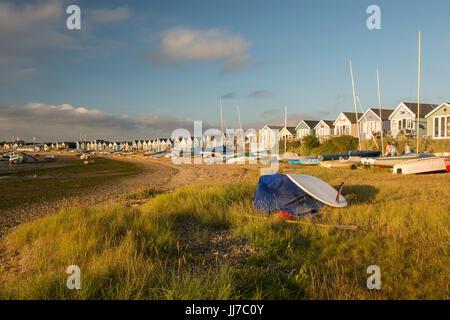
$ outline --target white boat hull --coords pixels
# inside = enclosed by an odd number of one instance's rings
[[[450,158],[444,158],[435,157],[431,158],[425,158],[414,160],[405,161],[401,163],[394,165],[393,172],[395,174],[415,174],[437,172],[442,172],[450,170]]]

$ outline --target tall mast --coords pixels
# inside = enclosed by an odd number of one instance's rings
[[[285,105],[285,120],[284,125],[285,129],[286,133],[285,131],[284,147],[284,153],[286,153],[287,145],[287,134],[286,136],[287,132],[287,105]]]
[[[416,129],[417,141],[417,155],[419,155],[419,149],[420,129],[420,96],[421,76],[421,31],[419,28],[419,50],[418,69],[418,98],[417,117],[417,125]]]
[[[220,117],[221,123],[222,139],[222,146],[224,142],[224,130],[223,121],[222,104],[222,99],[220,96]]]
[[[241,140],[242,140],[244,135],[243,136],[242,126],[240,114],[240,112],[239,103],[237,106],[237,110],[239,123],[241,136]]]
[[[354,99],[354,105],[356,117],[357,122],[358,138],[359,146],[359,150],[361,150],[361,143],[359,125],[359,121],[357,109],[356,95],[355,91],[354,78],[352,68],[352,62],[350,59],[350,67],[352,82],[353,93]]]
[[[379,70],[377,67],[377,78],[378,96],[379,113],[380,119],[380,124],[381,142],[382,147],[381,149],[382,153],[382,157],[384,157],[384,149],[383,130],[383,122],[381,110],[381,102],[380,87],[379,74]]]

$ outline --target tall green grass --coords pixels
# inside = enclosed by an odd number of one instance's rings
[[[256,180],[239,184],[198,185],[182,188],[172,193],[160,194],[141,207],[132,209],[121,206],[106,208],[79,208],[66,211],[24,225],[6,237],[2,244],[14,258],[12,263],[0,273],[0,299],[434,299],[448,299],[450,295],[449,286],[449,192],[448,187],[450,176],[445,174],[421,176],[397,176],[382,170],[350,171],[319,168],[299,169],[293,166],[284,166],[283,170],[316,175],[334,186],[345,180],[344,194],[350,205],[343,209],[326,207],[320,217],[303,221],[330,224],[360,225],[361,231],[356,232],[318,227],[314,225],[293,225],[274,218],[264,219],[250,218],[246,215],[259,215],[251,207]],[[81,267],[81,290],[66,289],[66,267],[73,264]],[[381,268],[381,290],[366,289],[367,267],[374,264]],[[217,249],[233,252],[229,257],[213,256]],[[250,254],[241,253],[243,249],[250,250]]]

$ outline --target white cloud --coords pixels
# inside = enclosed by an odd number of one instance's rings
[[[193,120],[188,118],[186,119],[181,119],[171,116],[159,116],[149,113],[141,117],[132,117],[125,115],[121,115],[110,113],[97,109],[91,109],[83,107],[74,107],[70,104],[52,105],[41,103],[31,102],[24,105],[12,105],[4,106],[0,105],[0,120],[9,125],[14,130],[2,130],[3,139],[11,135],[23,135],[31,132],[30,128],[34,128],[38,131],[52,132],[52,134],[61,137],[66,137],[70,132],[71,136],[81,131],[85,132],[89,131],[97,137],[107,137],[113,135],[119,136],[124,134],[131,137],[137,137],[142,135],[149,130],[155,131],[168,136],[174,130],[180,128],[185,128],[192,132],[193,126]],[[203,121],[203,128],[208,128],[211,126],[205,121]]]
[[[218,29],[194,29],[183,27],[177,27],[166,30],[162,35],[162,39],[159,48],[151,53],[149,57],[151,63],[159,65],[177,65],[187,61],[207,61],[224,60],[224,71],[231,71],[248,65],[251,61],[251,57],[247,51],[250,44],[241,34],[231,34],[225,31]]]
[[[86,127],[95,126],[101,128],[113,128],[132,129],[136,126],[129,118],[108,113],[102,111],[97,109],[89,109],[82,107],[76,108],[68,104],[56,105],[51,105],[40,103],[31,102],[21,106],[0,106],[0,117],[13,121],[17,121],[36,122],[44,124],[59,125],[79,127]]]

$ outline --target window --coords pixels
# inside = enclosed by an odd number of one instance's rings
[[[450,116],[440,116],[442,117],[436,116],[438,117],[434,117],[434,132],[433,134],[434,138],[443,138],[450,137]]]
[[[439,119],[440,118],[436,117],[434,119],[434,137],[438,137],[439,135]]]
[[[445,131],[446,123],[445,125],[446,119],[445,117],[441,117],[441,121],[440,134],[441,137],[445,137]]]
[[[447,137],[450,137],[450,116],[448,116],[446,117],[447,127]]]

